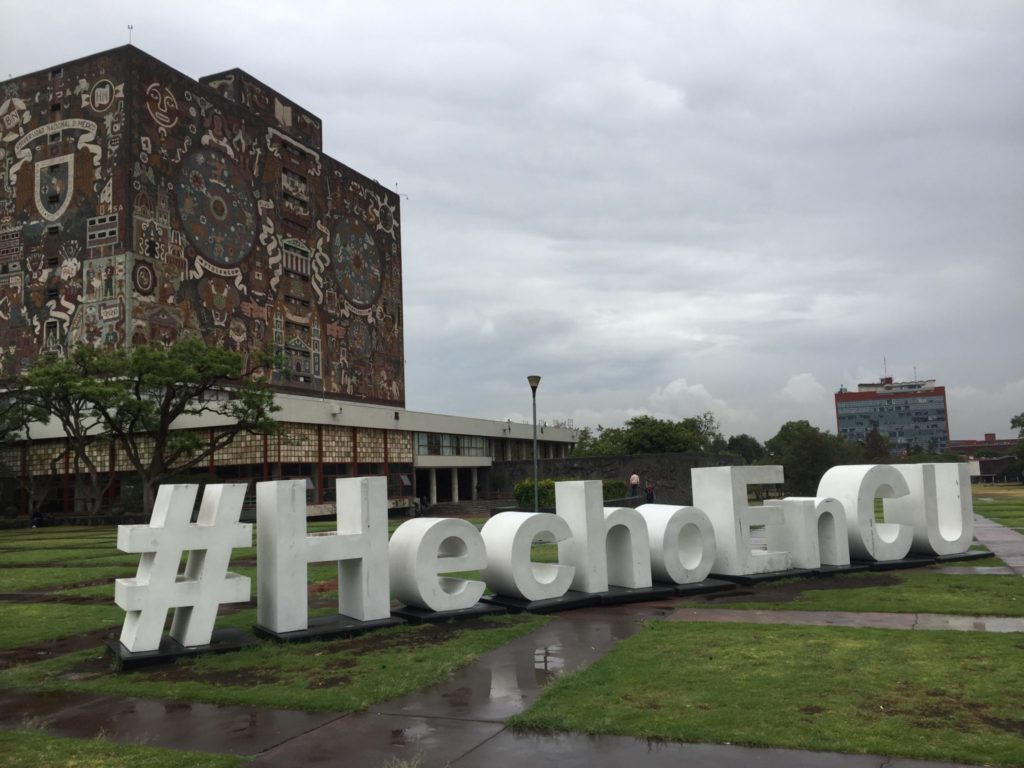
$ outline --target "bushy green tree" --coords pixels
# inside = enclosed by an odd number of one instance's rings
[[[872,424],[872,429],[866,434],[864,445],[864,454],[866,459],[870,461],[887,461],[890,456],[891,443],[889,439],[880,432],[877,424]]]
[[[785,474],[785,490],[788,495],[811,496],[816,493],[818,483],[824,472],[834,466],[861,463],[864,459],[862,447],[839,436],[824,432],[812,426],[805,420],[785,422],[776,435],[765,443],[769,462],[783,465]]]
[[[643,415],[630,418],[622,428],[604,428],[599,425],[596,437],[586,429],[577,443],[574,455],[581,456],[612,455],[627,455],[682,452],[708,452],[725,450],[726,443],[720,432],[717,421],[712,413],[708,412],[700,415],[676,421]]]
[[[94,404],[93,413],[113,438],[119,441],[141,484],[144,510],[151,511],[159,485],[173,475],[197,466],[229,444],[241,433],[270,434],[278,428],[272,414],[279,409],[266,379],[243,367],[243,357],[236,352],[208,346],[198,339],[187,339],[170,346],[142,346],[126,351],[99,353],[99,363],[106,380],[114,384],[108,397]],[[191,429],[171,429],[176,421],[186,417],[221,417],[217,428],[208,433]],[[256,364],[270,364],[270,360],[257,359]]]
[[[144,512],[151,512],[158,486],[174,474],[196,467],[243,432],[267,434],[276,430],[274,397],[265,379],[243,366],[243,356],[233,351],[211,347],[196,339],[187,339],[170,346],[142,346],[127,350],[97,349],[85,346],[74,348],[66,358],[43,358],[25,373],[8,382],[10,397],[36,412],[43,422],[54,416],[67,436],[77,478],[89,481],[86,513],[97,514],[110,481],[109,473],[92,459],[95,441],[117,440],[141,482]],[[178,419],[188,418],[217,418],[215,430],[171,429]],[[270,363],[260,358],[255,365]]]
[[[729,438],[726,445],[726,450],[742,457],[748,465],[755,464],[766,455],[766,449],[756,438],[744,433],[739,435],[734,435]]]
[[[35,362],[30,369],[6,382],[9,398],[25,413],[44,424],[55,419],[65,434],[65,451],[69,456],[70,471],[75,475],[74,501],[76,512],[89,515],[98,514],[102,507],[105,495],[112,482],[110,473],[96,462],[96,445],[103,443],[110,437],[95,417],[94,404],[106,401],[114,393],[115,385],[103,378],[95,366],[97,352],[89,347],[74,348],[67,357],[45,355]]]

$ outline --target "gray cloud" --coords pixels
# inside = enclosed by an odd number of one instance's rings
[[[775,2],[752,4],[710,1],[689,3],[420,3],[326,4],[310,16],[286,6],[236,3],[155,5],[51,3],[8,20],[0,70],[15,75],[124,43],[131,22],[136,45],[193,77],[239,66],[322,117],[329,154],[409,196],[402,203],[408,403],[411,408],[497,418],[525,418],[529,411],[528,372],[545,376],[537,397],[541,416],[612,425],[640,412],[680,418],[710,408],[729,431],[770,437],[786,419],[801,418],[834,430],[833,391],[881,376],[883,355],[895,377],[932,377],[949,388],[953,438],[1008,433],[1010,416],[1024,410],[1021,255],[1024,238],[1024,8],[1017,2]]]

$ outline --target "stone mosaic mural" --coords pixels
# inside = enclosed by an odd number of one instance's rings
[[[170,342],[187,335],[249,355],[260,349],[272,349],[284,362],[273,378],[282,389],[404,405],[403,329],[398,195],[323,154],[320,120],[238,69],[196,81],[129,46],[0,84],[0,342],[4,351],[4,375],[23,369],[44,349],[59,355],[76,343],[111,346]]]

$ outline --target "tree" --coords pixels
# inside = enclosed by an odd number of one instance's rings
[[[765,447],[755,438],[745,433],[738,435],[734,435],[729,438],[726,445],[726,449],[730,452],[740,455],[745,461],[749,465],[755,464],[765,455],[766,451]]]
[[[76,478],[76,506],[85,514],[98,514],[113,474],[95,464],[96,442],[115,440],[123,449],[142,486],[144,512],[151,512],[160,483],[203,462],[243,432],[266,434],[276,431],[277,425],[271,415],[278,410],[266,379],[243,367],[243,356],[233,351],[209,347],[197,339],[187,339],[168,347],[142,346],[127,350],[97,349],[85,346],[77,347],[64,359],[43,357],[30,370],[9,382],[9,396],[44,422],[54,416],[65,432]],[[180,418],[217,417],[215,430],[171,429]],[[261,357],[255,365],[270,363]]]
[[[33,423],[45,422],[48,417],[46,412],[27,405],[18,398],[7,392],[0,400],[0,446],[20,448],[31,439],[31,427]],[[30,519],[34,522],[40,518],[43,505],[48,491],[58,473],[58,468],[68,451],[67,446],[50,458],[50,473],[44,474],[23,473],[21,466],[9,466],[5,461],[0,461],[0,474],[13,480],[23,492],[27,502]]]
[[[599,425],[596,438],[587,430],[581,435],[573,452],[578,456],[613,455],[629,455],[674,452],[705,452],[725,450],[726,443],[720,432],[717,421],[712,413],[707,412],[699,416],[689,417],[677,422],[645,415],[630,418],[622,428],[604,428]]]
[[[96,445],[105,441],[108,435],[92,413],[93,404],[105,400],[114,391],[110,383],[97,377],[98,372],[93,364],[95,351],[83,347],[75,349],[66,358],[43,356],[26,372],[7,382],[8,394],[15,408],[20,409],[27,429],[31,419],[47,424],[51,417],[57,420],[65,435],[65,452],[71,456],[71,470],[75,478],[75,511],[89,515],[98,514],[112,481],[110,473],[98,467]]]
[[[887,437],[881,434],[876,423],[873,423],[871,430],[866,434],[864,445],[864,452],[866,460],[875,461],[887,461],[890,456],[891,443]]]
[[[831,467],[844,464],[853,464],[863,461],[862,447],[839,436],[826,433],[812,426],[806,420],[786,422],[776,435],[765,443],[771,462],[783,464],[785,475],[785,489],[789,495],[813,496],[816,492],[820,477]]]
[[[197,339],[187,339],[170,346],[140,346],[129,351],[91,352],[94,363],[110,386],[108,396],[94,402],[92,412],[108,433],[120,443],[142,486],[144,511],[151,512],[159,485],[170,477],[200,464],[243,433],[267,434],[275,432],[278,424],[271,415],[280,409],[266,380],[253,369],[244,369],[242,356],[234,351],[209,347]],[[193,429],[173,429],[175,422],[184,417],[220,417],[220,424],[207,435]],[[254,364],[267,366],[271,361],[261,357]]]
[[[1018,477],[1024,474],[1024,411],[1011,419],[1011,428],[1018,430],[1018,440],[1015,451],[1017,457],[1016,470]]]

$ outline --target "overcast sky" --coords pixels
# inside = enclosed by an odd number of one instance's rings
[[[834,391],[889,374],[900,380],[933,378],[947,388],[951,437],[1010,436],[1009,421],[1024,405],[1024,2],[585,2],[138,3],[49,1],[6,13],[0,35],[0,78],[22,74],[124,44],[132,23],[133,44],[194,78],[238,66],[322,118],[326,153],[401,193],[408,408],[516,421],[530,418],[528,374],[539,373],[538,418],[616,427],[637,413],[677,419],[711,410],[727,435],[747,432],[766,440],[788,419],[802,419],[835,432]]]

